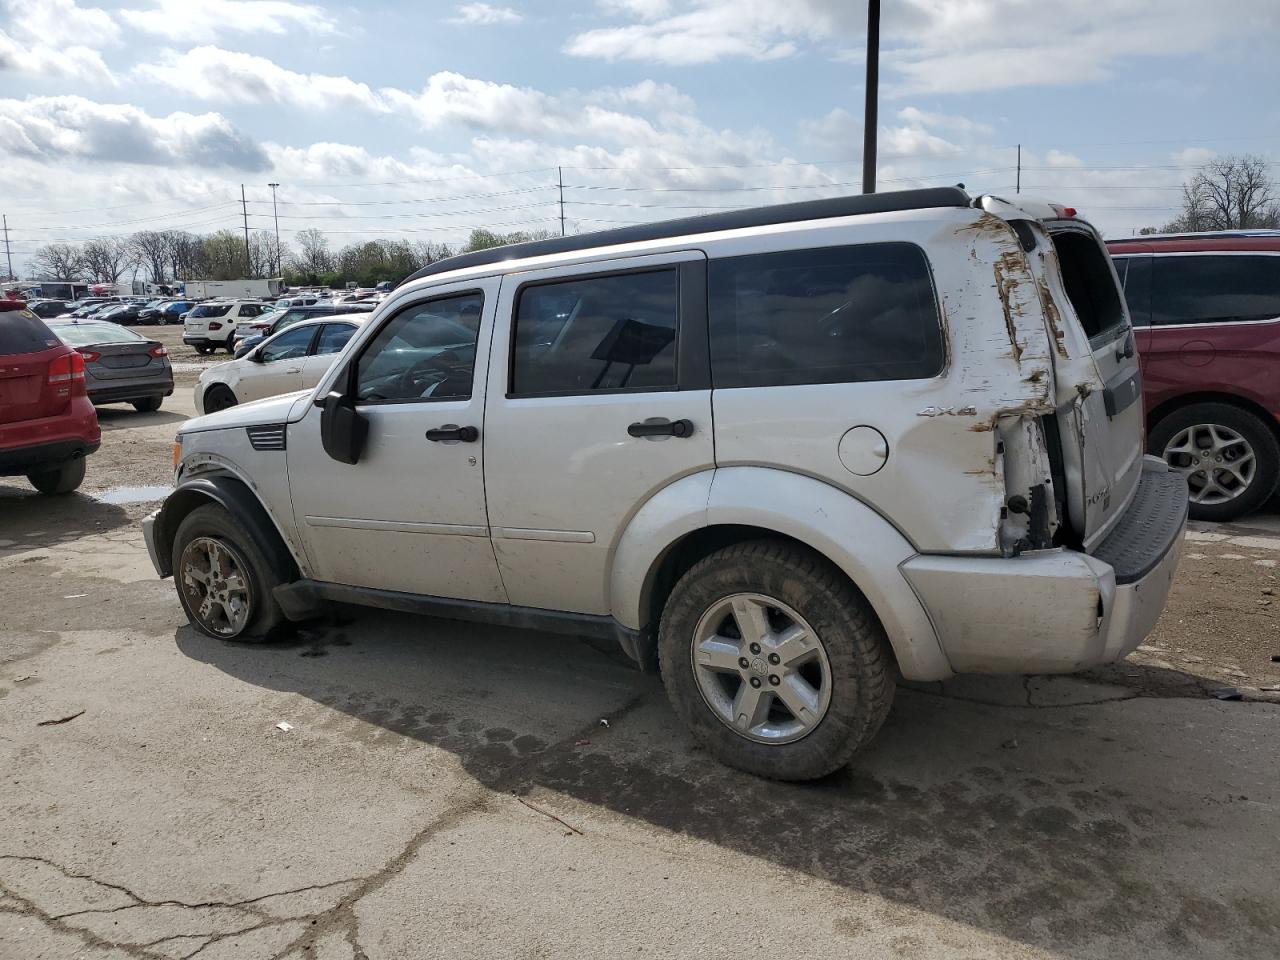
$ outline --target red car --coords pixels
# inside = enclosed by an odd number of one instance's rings
[[[84,377],[85,358],[65,344],[20,301],[0,298],[0,476],[24,476],[43,494],[63,494],[77,489],[85,474],[85,457],[99,449],[101,434],[94,407],[87,396]]]
[[[1141,360],[1147,419],[1148,452],[1161,456],[1188,476],[1192,518],[1227,521],[1260,507],[1274,494],[1280,481],[1280,231],[1235,231],[1146,237],[1108,242],[1128,302]]]

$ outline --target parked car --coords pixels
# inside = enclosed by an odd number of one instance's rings
[[[211,413],[241,403],[316,386],[338,352],[369,317],[369,313],[355,313],[305,320],[268,338],[242,358],[215,365],[203,370],[195,386],[195,405],[198,413]]]
[[[140,310],[138,316],[139,322],[146,324],[166,324],[179,322],[180,315],[187,312],[195,305],[194,301],[169,299],[160,301],[154,301]]]
[[[115,324],[130,324],[139,322],[139,315],[142,308],[141,304],[134,302],[124,302],[116,305],[107,307],[96,312],[91,315],[93,319],[109,322]]]
[[[1162,457],[1189,480],[1192,518],[1221,521],[1235,519],[1263,505],[1280,486],[1280,231],[1236,231],[1147,237],[1109,243],[1133,319],[1142,366],[1149,452]]]
[[[375,306],[370,303],[342,304],[320,303],[315,305],[278,309],[264,314],[259,317],[243,321],[237,325],[237,344],[234,354],[236,360],[244,356],[265,339],[295,324],[308,319],[354,313],[371,312]]]
[[[27,307],[31,312],[42,319],[49,319],[68,312],[68,306],[64,301],[49,299],[37,299],[28,302]]]
[[[49,324],[50,329],[67,344],[79,351],[85,362],[85,385],[90,401],[96,405],[115,402],[129,402],[140,412],[150,412],[160,409],[164,398],[173,393],[174,381],[167,349],[162,343],[144,337],[115,323],[98,320],[56,320]]]
[[[220,347],[234,353],[237,323],[242,320],[257,317],[271,309],[260,301],[242,300],[216,300],[198,304],[184,314],[184,343],[194,346],[198,353],[209,354]]]
[[[65,494],[77,489],[85,476],[85,458],[99,449],[101,436],[94,407],[86,395],[83,357],[60,340],[43,321],[17,301],[0,299],[0,476],[25,476],[41,494]]]
[[[788,204],[476,251],[432,264],[398,287],[340,353],[315,388],[192,419],[179,428],[174,492],[143,529],[157,572],[171,575],[191,623],[213,638],[261,638],[336,601],[613,638],[642,666],[660,671],[676,712],[718,759],[780,780],[819,777],[842,765],[874,735],[890,708],[897,676],[932,682],[959,672],[1067,672],[1124,657],[1150,631],[1166,602],[1186,522],[1187,482],[1157,457],[1143,457],[1139,368],[1115,272],[1096,230],[1064,207],[1024,206],[947,187]]]

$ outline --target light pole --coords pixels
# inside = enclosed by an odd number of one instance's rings
[[[272,191],[273,201],[273,217],[275,224],[275,235],[277,246],[277,265],[276,272],[278,277],[282,277],[281,252],[278,219],[278,214],[276,200],[276,190],[281,184],[273,182],[268,184]]]
[[[863,194],[874,193],[876,188],[876,166],[878,111],[878,80],[880,0],[868,0],[868,16],[864,124],[863,167]]]

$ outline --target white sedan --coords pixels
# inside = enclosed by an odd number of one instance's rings
[[[371,317],[372,313],[354,313],[319,317],[290,326],[258,345],[242,358],[214,365],[203,371],[195,386],[195,407],[200,414],[219,411],[234,405],[315,386],[348,340]]]

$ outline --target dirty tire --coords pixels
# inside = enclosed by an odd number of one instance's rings
[[[1253,451],[1256,459],[1256,472],[1252,483],[1236,497],[1223,503],[1207,504],[1189,503],[1189,514],[1192,519],[1214,521],[1229,521],[1256,510],[1266,503],[1280,483],[1280,446],[1272,429],[1253,413],[1228,403],[1196,403],[1175,410],[1156,423],[1148,435],[1148,453],[1162,457],[1166,447],[1179,432],[1199,424],[1221,425],[1233,431],[1245,440]]]
[[[273,594],[274,588],[282,582],[275,574],[270,563],[238,520],[219,504],[207,504],[191,511],[180,523],[175,536],[171,556],[173,576],[179,599],[193,627],[205,634],[220,639],[247,642],[262,642],[277,638],[288,630],[289,624]],[[207,629],[191,606],[191,601],[183,587],[182,556],[187,545],[197,538],[208,538],[229,546],[244,562],[244,573],[249,581],[250,597],[250,610],[246,623],[239,633],[230,636]]]
[[[141,413],[158,411],[162,407],[163,398],[159,397],[144,398],[146,399],[131,402],[136,411]]]
[[[714,756],[728,766],[771,779],[795,781],[819,778],[841,768],[878,732],[892,705],[897,671],[884,630],[867,601],[833,564],[810,550],[780,540],[757,540],[729,546],[710,554],[687,571],[676,584],[663,611],[659,635],[659,656],[664,683],[673,708]],[[733,730],[706,704],[692,666],[692,648],[696,627],[703,614],[725,598],[738,593],[758,593],[786,603],[806,620],[821,640],[830,667],[831,693],[826,715],[806,734],[792,742],[772,744],[751,740]]]
[[[85,457],[77,457],[54,469],[29,473],[26,478],[39,493],[46,495],[62,495],[72,492],[78,488],[85,477],[86,467]]]
[[[207,355],[211,353],[214,348],[206,345],[200,345],[198,344],[194,346],[195,351],[200,355]]]
[[[233,392],[224,385],[214,385],[204,397],[203,406],[205,413],[214,413],[228,408],[237,405],[238,401]]]

